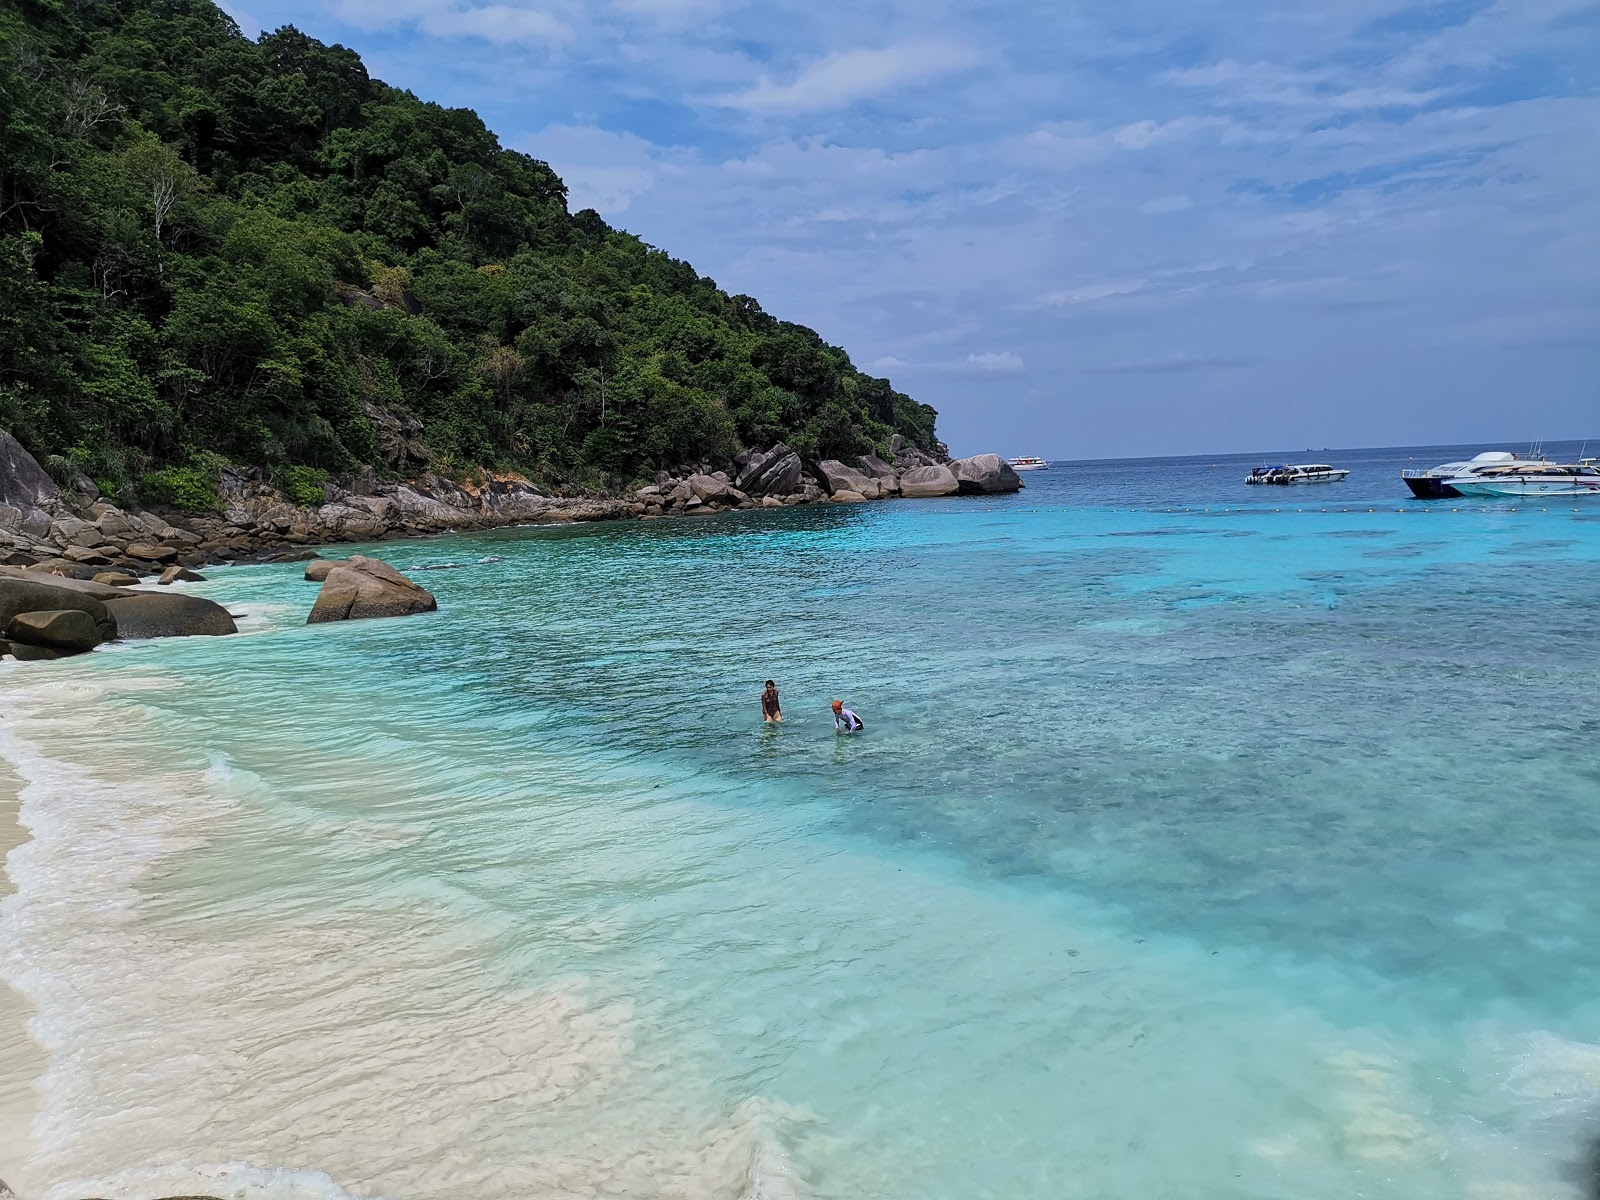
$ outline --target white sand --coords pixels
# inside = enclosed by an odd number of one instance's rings
[[[32,1140],[29,1127],[37,1105],[36,1081],[45,1068],[44,1052],[29,1036],[25,1025],[32,1011],[27,999],[0,981],[0,1178],[15,1188],[24,1187],[23,1161],[32,1153]],[[27,832],[18,822],[20,780],[0,761],[0,858],[27,839]],[[9,875],[0,872],[0,896],[9,895],[14,889]]]

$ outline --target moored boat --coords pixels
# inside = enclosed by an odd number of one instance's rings
[[[1048,467],[1048,462],[1042,458],[1034,456],[1023,456],[1007,459],[1008,464],[1013,470],[1020,471],[1040,470]]]
[[[1401,477],[1414,496],[1420,499],[1432,499],[1458,497],[1463,494],[1457,487],[1458,481],[1470,481],[1486,469],[1519,462],[1516,454],[1504,451],[1482,452],[1469,460],[1445,463],[1424,471],[1402,470]]]
[[[1244,482],[1248,484],[1286,486],[1341,481],[1349,475],[1349,470],[1325,464],[1282,464],[1275,466],[1265,466],[1254,468]]]
[[[1600,496],[1600,467],[1586,463],[1572,464],[1550,463],[1540,460],[1489,466],[1467,477],[1456,477],[1451,484],[1460,495],[1500,498],[1512,498],[1534,496]]]

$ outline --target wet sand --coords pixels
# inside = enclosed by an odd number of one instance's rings
[[[0,1178],[15,1188],[24,1186],[22,1164],[32,1151],[30,1125],[38,1102],[35,1084],[46,1066],[43,1051],[29,1036],[25,1025],[32,1009],[25,997],[0,981]],[[0,761],[0,858],[28,839],[27,831],[18,823],[20,781],[6,764]],[[9,896],[14,889],[10,876],[0,871],[0,896]]]

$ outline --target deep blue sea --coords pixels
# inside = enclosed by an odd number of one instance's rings
[[[1600,1120],[1600,502],[1414,501],[1397,475],[1499,445],[1055,464],[1016,495],[803,508],[644,523],[513,530],[368,547],[436,592],[437,615],[305,627],[315,590],[293,565],[221,569],[193,588],[243,614],[241,637],[126,644],[74,661],[0,668],[1,749],[27,781],[22,815],[34,838],[6,860],[19,891],[0,908],[0,968],[38,1007],[32,1031],[50,1055],[24,1183],[47,1200],[187,1194],[269,1198],[810,1197],[904,1200],[1591,1200]],[[1286,489],[1243,486],[1251,465],[1323,460],[1352,469],[1346,482]],[[835,737],[828,704],[841,697],[866,719],[863,736]],[[768,676],[781,685],[785,723],[763,726],[757,697]]]

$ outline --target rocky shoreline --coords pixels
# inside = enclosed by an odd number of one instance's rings
[[[764,452],[744,452],[724,468],[705,463],[658,475],[655,482],[629,495],[552,495],[518,475],[491,475],[476,483],[455,482],[432,473],[402,482],[381,482],[371,470],[346,486],[324,484],[321,504],[299,505],[251,468],[222,471],[218,512],[198,515],[160,508],[125,511],[103,498],[93,483],[79,474],[61,487],[18,442],[0,432],[0,565],[114,586],[156,575],[164,584],[184,578],[179,572],[213,563],[292,561],[316,546],[544,523],[658,518],[756,508],[1017,491],[1022,480],[993,453],[959,460],[918,450],[897,437],[891,444],[894,464],[870,454],[848,463],[837,460],[808,461],[781,442]]]

